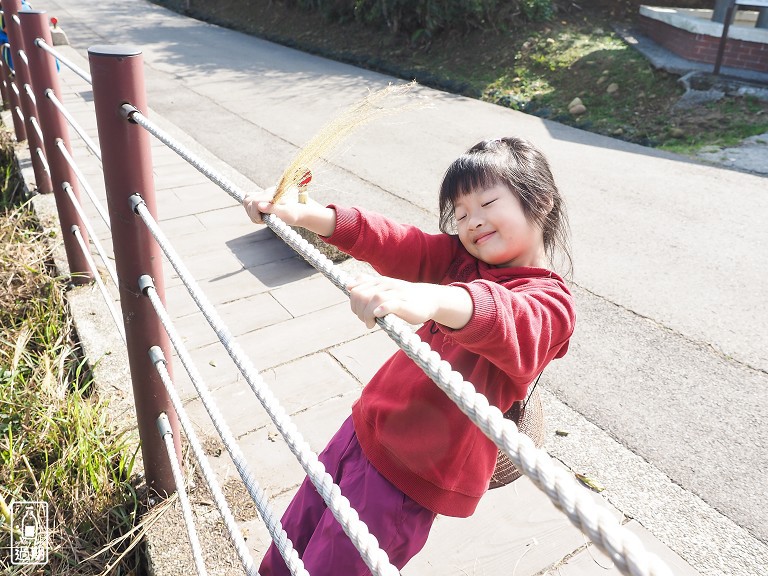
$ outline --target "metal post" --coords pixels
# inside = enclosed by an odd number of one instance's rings
[[[756,23],[756,28],[768,29],[768,8],[763,7],[758,9],[758,17]]]
[[[35,45],[25,43],[25,35],[20,25],[21,0],[3,0],[6,16],[5,21],[6,31],[11,47],[11,54],[15,73],[20,105],[24,118],[26,132],[37,189],[41,193],[52,193],[51,179],[42,160],[37,150],[45,151],[44,144],[33,123],[34,118],[39,119],[36,104],[27,92],[26,87],[31,85],[29,65],[24,60],[21,53],[28,54],[29,48]]]
[[[2,97],[2,106],[7,109],[10,108],[10,99],[8,93],[8,88],[10,81],[8,68],[3,57],[0,54],[0,94]]]
[[[7,63],[4,63],[4,72],[7,76],[7,82],[6,87],[9,105],[9,108],[12,114],[12,118],[17,142],[23,142],[27,137],[23,119],[17,114],[17,108],[21,110],[18,95],[14,89],[15,83],[15,73],[8,67]],[[3,8],[3,22],[6,23],[6,16],[10,13],[5,10],[7,4],[13,0],[0,0]],[[8,54],[13,53],[9,43],[9,47],[3,48],[3,56],[5,56],[5,50],[8,49]]]
[[[79,247],[77,240],[71,232],[73,224],[78,227],[87,246],[88,239],[85,227],[78,213],[65,192],[64,183],[69,182],[79,200],[79,193],[76,174],[58,149],[57,142],[62,141],[68,150],[71,150],[67,123],[46,94],[49,89],[61,100],[61,93],[55,61],[43,51],[35,46],[33,40],[27,56],[29,60],[29,69],[32,75],[32,86],[37,102],[38,119],[44,135],[45,153],[49,165],[52,186],[56,201],[72,282],[77,283],[89,283],[92,279],[92,273],[85,257]],[[43,38],[46,42],[50,42],[50,32],[46,13],[41,11],[25,11],[19,13],[22,27],[29,38]],[[20,69],[22,64],[17,64],[15,68]]]
[[[177,417],[163,384],[147,352],[152,346],[160,346],[166,358],[171,359],[169,340],[149,299],[143,296],[137,282],[143,274],[153,277],[158,296],[164,301],[164,281],[161,250],[142,221],[132,210],[129,198],[135,194],[140,194],[151,214],[156,218],[156,204],[152,168],[149,133],[135,123],[130,122],[122,112],[122,105],[128,102],[147,115],[142,52],[129,46],[92,46],[88,51],[98,131],[102,148],[102,158],[121,302],[139,431],[142,442],[142,452],[148,485],[161,495],[173,493],[175,487],[172,470],[162,444],[158,441],[155,421],[163,411],[168,415],[174,434],[177,458],[181,461]]]
[[[726,16],[726,12],[729,7],[733,4],[734,0],[716,0],[712,15],[711,20],[712,21],[720,23],[724,23]]]
[[[719,44],[713,71],[713,75],[719,75],[720,70],[724,55],[728,33],[733,17],[735,10],[735,6],[733,2],[727,7],[721,38]]]

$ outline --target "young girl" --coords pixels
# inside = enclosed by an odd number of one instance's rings
[[[262,214],[273,213],[290,225],[305,227],[354,257],[368,262],[383,276],[359,278],[349,285],[352,309],[368,327],[374,327],[376,318],[392,313],[412,324],[423,324],[417,334],[503,412],[525,397],[528,386],[551,360],[565,355],[575,322],[574,301],[562,278],[548,269],[556,252],[562,251],[568,263],[567,224],[563,203],[545,157],[529,143],[516,137],[480,141],[450,165],[440,189],[440,227],[443,233],[434,235],[363,210],[315,204],[276,204],[247,197],[244,206],[252,221],[262,223]],[[436,514],[468,518],[487,489],[496,462],[497,448],[401,350],[391,357],[366,386],[348,418],[319,457],[395,566],[401,569],[424,545]],[[305,479],[281,521],[310,574],[316,576],[369,575],[366,565],[309,480]],[[289,574],[279,552],[272,544],[259,569],[262,576]]]

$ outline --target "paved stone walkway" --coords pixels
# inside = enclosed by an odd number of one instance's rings
[[[268,230],[251,224],[237,203],[164,146],[154,140],[153,157],[159,221],[194,276],[314,450],[318,452],[346,416],[364,384],[396,346],[379,330],[368,331],[349,310],[345,296],[306,264]],[[508,487],[490,492],[471,520],[439,518],[425,550],[402,573],[411,575],[488,574],[532,575],[550,572],[565,576],[619,573],[526,477]],[[169,264],[165,265],[168,308],[247,458],[263,488],[274,497],[275,509],[282,511],[304,474],[195,306]],[[221,451],[211,425],[179,362],[175,364],[176,385],[206,447],[258,563],[269,537],[245,497],[230,459]],[[190,573],[191,561],[178,517],[167,517],[149,538],[153,564],[159,576]],[[192,492],[210,574],[237,574],[238,566],[221,538],[222,530],[203,487]],[[65,105],[93,138],[97,137],[90,86],[65,68],[61,74]],[[679,575],[698,574],[640,525],[595,495],[595,501],[605,506],[653,551],[662,555]],[[74,155],[97,195],[106,200],[98,161],[73,134]],[[248,190],[257,187],[197,146],[177,127],[150,113],[151,118]],[[112,247],[107,229],[84,196],[87,211],[104,245]],[[77,326],[84,331],[98,329],[100,338],[109,339],[104,326],[79,317]],[[88,69],[82,55],[67,47],[58,47],[68,58]],[[99,299],[94,287],[77,289],[89,299]],[[359,265],[351,261],[343,266],[352,269]]]

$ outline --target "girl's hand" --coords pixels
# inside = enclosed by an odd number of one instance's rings
[[[279,203],[274,204],[270,201],[274,195],[275,188],[271,187],[258,194],[247,194],[243,202],[243,205],[249,217],[254,223],[263,224],[263,214],[274,214],[289,225],[300,225],[299,222],[302,208],[306,206],[298,203],[296,198],[290,198],[290,194],[282,198]]]
[[[429,320],[433,320],[449,328],[460,329],[468,323],[473,313],[473,303],[469,292],[458,286],[448,286],[425,283],[414,283],[383,276],[379,277],[361,276],[348,284],[352,310],[370,329],[375,325],[376,319],[391,313],[396,315],[406,322],[412,324],[420,324]]]
[[[350,292],[351,306],[354,313],[365,323],[368,328],[375,326],[376,319],[390,313],[394,314],[410,324],[420,324],[433,318],[436,311],[436,300],[434,296],[435,289],[440,287],[432,284],[414,283],[387,277],[374,277],[364,276],[356,279],[347,286]]]
[[[306,204],[299,203],[297,199],[298,192],[295,188],[287,191],[286,195],[277,203],[272,203],[271,199],[274,194],[274,188],[269,188],[259,194],[247,195],[242,202],[246,212],[251,220],[258,224],[264,224],[263,215],[268,214],[274,214],[289,226],[299,226],[326,237],[331,236],[335,230],[336,220],[335,210],[321,205],[310,198]]]

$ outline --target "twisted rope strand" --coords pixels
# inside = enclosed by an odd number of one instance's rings
[[[101,163],[102,157],[101,152],[99,147],[88,135],[80,124],[76,121],[63,104],[56,96],[53,90],[49,88],[44,93],[47,98],[51,100],[51,101],[57,109],[67,121],[72,128],[76,131],[89,149],[97,158]]]
[[[124,324],[122,316],[117,312],[110,294],[102,280],[98,271],[97,267],[77,225],[73,225],[70,230],[75,237],[92,273],[94,279],[99,289],[111,315],[121,338],[125,345],[126,339]]]
[[[167,416],[164,411],[156,420],[157,426],[166,449],[182,511],[190,545],[192,550],[196,570],[199,576],[207,576],[207,571],[203,558],[201,546],[193,520],[191,506],[188,497],[183,476],[176,455],[173,439],[173,431]]]
[[[199,465],[203,476],[209,488],[214,501],[221,515],[245,572],[249,576],[258,576],[254,561],[246,545],[245,541],[226,500],[194,429],[181,400],[176,391],[167,368],[167,364],[162,351],[159,347],[155,346],[149,350],[149,355],[159,374],[171,401],[195,458]],[[145,291],[155,307],[155,300],[162,307],[159,297],[153,289]]]
[[[78,200],[70,183],[65,181],[62,186],[85,227],[91,241],[99,254],[101,259],[105,266],[115,286],[119,287],[118,277],[115,269],[108,257],[107,253],[97,236],[87,215],[84,211],[81,204]]]
[[[194,363],[171,319],[164,307],[149,276],[142,276],[139,281],[140,290],[148,297],[169,337],[220,437],[275,544],[292,574],[302,576],[308,576],[304,566],[270,504],[264,491],[255,478],[237,442]],[[182,403],[171,382],[166,388],[193,449],[199,445]],[[237,537],[234,541],[247,573],[251,574],[254,569],[253,561],[238,530]],[[209,477],[216,483],[200,446],[202,458],[198,458],[207,481],[216,499]],[[149,352],[155,365],[166,362],[160,349],[152,348]],[[220,510],[226,522],[232,516],[225,501],[222,496]]]
[[[61,54],[61,53],[50,46],[41,38],[36,38],[34,42],[35,45],[57,59],[63,64],[83,79],[90,85],[92,85],[92,80],[91,75],[86,72]]]
[[[557,467],[551,457],[543,450],[537,449],[530,438],[518,432],[517,425],[505,418],[499,409],[489,405],[487,398],[481,394],[433,350],[400,318],[390,314],[376,321],[398,345],[457,405],[539,488],[547,494],[554,504],[566,514],[574,525],[587,533],[592,541],[611,556],[619,569],[625,574],[633,576],[671,576],[669,568],[653,554],[647,552],[638,538],[620,525],[608,512],[595,504],[584,487],[578,484],[574,478]],[[346,275],[318,250],[277,217],[271,214],[264,216],[264,223],[315,268],[346,293]]]
[[[636,536],[624,528],[611,516],[606,516],[591,499],[587,489],[580,485],[569,475],[560,473],[553,460],[544,450],[540,450],[494,407],[490,407],[484,396],[477,394],[470,382],[464,392],[468,396],[464,399],[460,393],[449,394],[449,387],[436,382],[506,455],[565,513],[573,524],[587,533],[595,544],[611,556],[622,573],[634,576],[670,576],[671,572],[664,562],[646,550]],[[335,285],[348,295],[346,287],[348,276],[315,248],[274,215],[265,215],[264,223]],[[247,194],[219,175],[204,162],[150,123],[134,108],[130,118],[152,133],[235,199],[242,203]],[[429,351],[429,347],[400,319],[386,317],[377,321],[393,340],[414,339]],[[489,407],[478,415],[471,401],[475,396],[480,396],[475,405]],[[453,372],[447,362],[441,361],[441,374],[449,373]],[[463,381],[463,377],[456,372],[458,380]]]
[[[396,576],[400,573],[390,562],[385,551],[380,548],[376,539],[340,490],[296,427],[246,355],[188,271],[139,196],[131,197],[134,211],[141,217],[176,271],[224,347],[273,422],[294,455],[334,516],[357,549],[371,572],[377,576]]]

